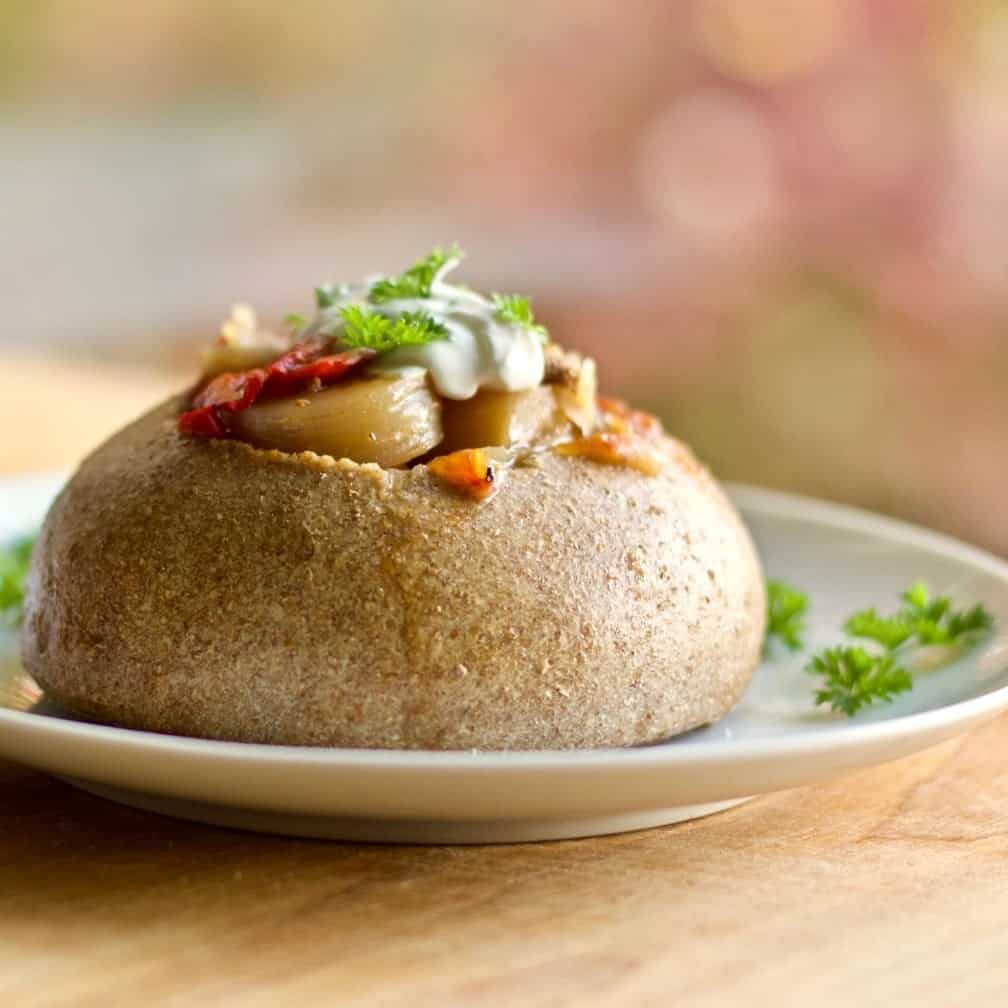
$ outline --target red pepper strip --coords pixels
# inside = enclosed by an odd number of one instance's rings
[[[215,377],[194,396],[193,408],[179,416],[178,428],[181,433],[204,437],[218,438],[230,436],[225,415],[241,412],[249,408],[263,395],[279,397],[297,393],[309,382],[316,379],[324,386],[336,382],[375,356],[375,351],[363,348],[334,355],[321,355],[322,345],[314,343],[298,344],[266,368],[224,373]]]

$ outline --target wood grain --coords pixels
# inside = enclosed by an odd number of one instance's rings
[[[928,752],[821,786],[780,793],[695,823],[609,838],[494,848],[378,847],[264,837],[177,822],[109,804],[27,770],[0,762],[0,1003],[21,1008],[106,1008],[119,1005],[366,1006],[506,1006],[818,1004],[1001,1005],[1008,993],[1008,719],[1004,718]],[[78,419],[72,439],[48,445],[47,455],[69,462],[90,430]],[[4,442],[0,468],[21,466]]]
[[[181,823],[110,805],[28,771],[0,766],[5,826],[0,842],[0,994],[7,1005],[91,1007],[124,1004],[358,1005],[373,1006],[740,1004],[995,1004],[1007,990],[1008,854],[1006,719],[924,754],[820,787],[771,796],[701,822],[597,840],[486,848],[384,848],[263,837]]]

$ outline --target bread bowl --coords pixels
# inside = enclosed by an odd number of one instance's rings
[[[424,348],[448,355],[456,340],[443,273],[454,262],[444,255],[415,299],[447,333],[372,353],[326,319],[352,320],[354,308],[398,320],[405,298],[367,300],[379,281],[320,297],[319,316],[292,335],[296,351],[315,339],[316,349],[292,366],[269,371],[280,348],[264,338],[256,401],[234,408],[251,381],[208,371],[197,387],[169,400],[116,434],[82,463],[45,518],[27,587],[22,643],[24,664],[52,699],[85,716],[134,728],[245,742],[408,749],[565,749],[647,744],[715,720],[736,704],[758,661],[766,617],[760,565],[745,527],[711,475],[652,419],[608,399],[596,404],[592,363],[549,344],[529,313],[501,310],[506,299],[482,302],[493,319],[478,336],[505,348],[490,377],[471,360],[439,372]],[[391,420],[369,409],[395,402]],[[362,435],[352,420],[370,416]],[[510,343],[492,327],[515,332]],[[357,457],[340,457],[345,443]]]

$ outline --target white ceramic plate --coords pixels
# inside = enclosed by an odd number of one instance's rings
[[[812,699],[813,680],[801,671],[804,658],[783,656],[764,662],[743,702],[719,724],[662,744],[632,749],[542,753],[406,752],[279,747],[204,741],[81,723],[50,707],[8,654],[0,680],[0,755],[55,774],[101,796],[166,814],[223,825],[279,833],[386,842],[502,842],[564,838],[629,830],[669,823],[717,811],[759,793],[815,782],[847,770],[891,760],[942,741],[1008,708],[1008,646],[1001,634],[953,665],[919,675],[914,690],[891,704],[865,710],[851,720],[815,709]],[[809,645],[841,643],[843,615],[866,605],[893,608],[901,590],[918,577],[963,602],[983,601],[994,613],[1000,627],[1008,627],[1008,565],[980,551],[931,532],[851,509],[760,490],[737,488],[732,493],[754,534],[768,573],[806,588],[813,600]],[[0,537],[33,528],[40,520],[59,480],[34,478],[0,481]]]

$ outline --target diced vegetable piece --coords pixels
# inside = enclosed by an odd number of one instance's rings
[[[459,493],[478,499],[485,499],[496,491],[498,484],[498,474],[486,451],[482,449],[466,449],[439,456],[431,460],[427,467],[433,475],[451,486]]]

